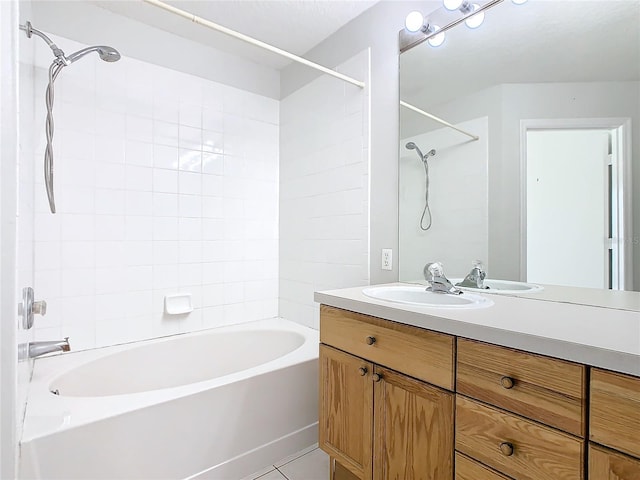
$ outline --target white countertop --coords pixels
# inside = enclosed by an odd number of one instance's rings
[[[362,292],[368,286],[318,292],[314,296],[315,302],[423,328],[568,360],[634,375],[640,376],[640,312],[498,295],[487,295],[495,304],[485,308],[460,310],[417,306],[379,300],[365,296]]]

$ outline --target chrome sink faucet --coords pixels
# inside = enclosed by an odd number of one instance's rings
[[[436,293],[454,294],[457,295],[464,293],[460,289],[456,288],[445,276],[443,266],[439,261],[425,264],[423,271],[425,279],[429,284],[426,290]]]
[[[457,283],[456,286],[463,287],[475,288],[480,289],[489,289],[484,285],[484,281],[486,277],[486,272],[482,263],[479,259],[472,262],[473,267],[467,275],[462,282]]]
[[[28,358],[36,358],[43,355],[54,352],[66,352],[70,351],[69,337],[67,337],[63,340],[59,341],[46,341],[30,342],[28,345]]]

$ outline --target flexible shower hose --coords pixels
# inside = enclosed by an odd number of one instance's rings
[[[54,93],[54,82],[60,72],[65,65],[54,61],[49,68],[49,80],[46,91],[45,98],[46,108],[47,112],[45,125],[46,141],[46,147],[44,155],[44,173],[45,183],[50,209],[52,213],[56,213],[53,185],[53,175],[54,171],[53,160],[53,146],[54,122],[53,115]]]

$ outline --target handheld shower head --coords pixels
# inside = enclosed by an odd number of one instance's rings
[[[426,161],[428,157],[433,156],[435,156],[436,152],[435,148],[427,152],[424,156],[422,152],[419,148],[414,142],[408,142],[405,146],[405,148],[412,150],[416,150],[419,156],[422,161]]]
[[[424,157],[421,150],[419,148],[414,142],[409,142],[404,146],[408,149],[412,150],[416,150],[416,151],[419,156],[421,160],[424,160]]]
[[[108,46],[92,46],[80,50],[76,52],[69,55],[67,59],[71,64],[86,55],[92,52],[97,52],[100,57],[103,61],[109,62],[113,62],[118,61],[121,57],[118,51],[112,47]]]

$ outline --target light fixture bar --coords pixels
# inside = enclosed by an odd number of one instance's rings
[[[453,129],[475,140],[479,140],[480,137],[476,135],[470,133],[455,126],[448,122],[417,107],[401,100],[400,105],[415,112],[427,117],[445,126]]]
[[[489,0],[488,2],[476,9],[450,22],[436,32],[431,32],[425,33],[420,31],[412,33],[408,32],[404,29],[400,30],[399,37],[399,46],[400,54],[426,41],[430,38],[438,33],[444,32],[462,23],[469,18],[498,4],[503,2],[505,0]]]
[[[308,60],[299,56],[228,28],[158,0],[143,0],[143,1],[189,20],[193,22],[261,48],[294,61],[334,77],[361,88],[365,88],[365,83]]]

